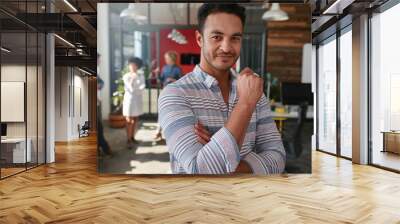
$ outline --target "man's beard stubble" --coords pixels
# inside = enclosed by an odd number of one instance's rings
[[[211,66],[213,69],[218,70],[224,72],[230,71],[230,68],[234,65],[238,58],[231,54],[217,54],[217,58],[220,55],[229,55],[233,57],[234,57],[233,63],[230,65],[226,67],[228,68],[224,69],[219,69],[218,67],[214,66],[214,65],[209,59],[208,54],[206,54],[206,51],[204,47],[202,49],[203,52],[202,52],[204,56],[204,58],[209,66]],[[205,46],[204,43],[203,41],[203,46]],[[211,55],[210,55],[211,57],[213,56]]]

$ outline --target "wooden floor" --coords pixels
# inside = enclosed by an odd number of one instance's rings
[[[280,177],[252,177],[243,175],[232,177],[160,177],[108,176],[98,175],[96,171],[96,158],[95,137],[89,137],[77,142],[57,145],[56,163],[39,167],[21,174],[0,181],[0,223],[172,223],[381,223],[400,223],[400,175],[369,166],[352,165],[350,161],[341,159],[318,152],[313,152],[313,175],[292,175]]]
[[[21,172],[26,170],[24,166],[24,168],[3,168],[5,167],[1,168],[1,176],[2,178],[5,177]]]

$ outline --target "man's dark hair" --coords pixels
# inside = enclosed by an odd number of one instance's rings
[[[130,57],[128,60],[128,64],[136,64],[136,65],[138,68],[139,69],[143,66],[143,62],[140,58],[136,57]]]
[[[244,26],[246,17],[245,14],[245,8],[237,4],[228,4],[204,3],[198,10],[197,18],[198,20],[198,29],[200,33],[203,33],[204,24],[206,20],[206,19],[210,14],[217,13],[226,13],[235,15],[239,17],[242,23],[242,26]]]

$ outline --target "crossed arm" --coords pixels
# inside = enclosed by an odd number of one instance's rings
[[[181,165],[187,174],[220,174],[233,173],[236,171],[250,171],[256,174],[275,174],[283,172],[285,165],[285,152],[280,137],[270,113],[265,96],[261,98],[257,106],[256,140],[255,149],[241,159],[240,152],[241,141],[237,141],[237,136],[228,129],[233,128],[226,125],[217,131],[214,135],[209,137],[209,141],[201,143],[198,139],[198,135],[195,128],[196,120],[195,116],[188,102],[179,88],[170,84],[161,94],[159,100],[159,118],[160,124],[164,131],[169,151],[172,157]]]

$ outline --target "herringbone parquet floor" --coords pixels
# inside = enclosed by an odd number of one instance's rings
[[[243,175],[232,177],[169,177],[123,176],[99,175],[96,171],[96,158],[95,137],[89,137],[80,141],[57,145],[56,163],[40,167],[4,180],[0,181],[0,223],[172,223],[322,223],[400,223],[400,175],[368,166],[351,165],[351,162],[318,152],[313,152],[313,175],[291,175],[279,177],[252,177]]]

